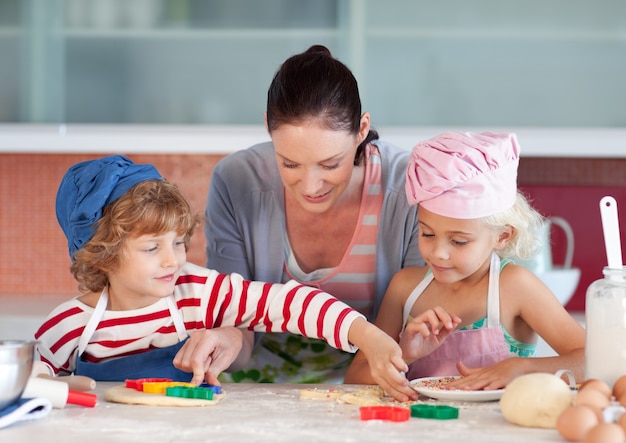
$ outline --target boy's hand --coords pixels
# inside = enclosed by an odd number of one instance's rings
[[[377,384],[386,392],[398,401],[417,400],[417,394],[409,385],[404,373],[409,369],[402,358],[402,354],[398,343],[384,332],[364,319],[359,317],[352,325],[349,334],[349,340],[357,346],[367,359],[372,377]]]
[[[230,366],[237,357],[243,346],[243,332],[235,327],[220,327],[214,329],[194,331],[174,358],[173,363],[176,368],[189,372],[193,372],[191,383],[198,385],[204,381],[215,386],[220,384],[217,378],[219,374]]]

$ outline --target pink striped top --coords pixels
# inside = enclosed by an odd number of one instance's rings
[[[353,321],[361,315],[340,301],[320,290],[291,281],[285,284],[275,284],[247,281],[237,274],[228,275],[187,263],[177,282],[174,293],[177,306],[182,315],[185,327],[188,332],[222,326],[240,326],[259,332],[288,332],[326,340],[331,346],[354,353],[357,349],[348,342],[348,330]],[[151,349],[169,346],[178,342],[178,336],[165,299],[161,299],[152,305],[139,309],[127,311],[106,311],[83,355],[88,361],[97,362],[112,358],[145,352]],[[56,307],[35,334],[41,359],[52,366],[56,373],[67,374],[73,372],[80,337],[94,309],[74,298]]]
[[[375,145],[369,144],[366,150],[367,159],[366,163],[365,180],[361,202],[359,221],[348,249],[340,264],[335,268],[319,270],[308,274],[301,271],[291,250],[288,251],[284,276],[285,280],[293,279],[321,289],[333,295],[363,314],[370,317],[373,311],[375,271],[376,265],[376,246],[378,235],[378,229],[379,215],[383,204],[381,162],[379,151]]]

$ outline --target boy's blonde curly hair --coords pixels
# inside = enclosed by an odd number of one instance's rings
[[[193,213],[191,206],[177,186],[164,180],[148,180],[139,183],[129,189],[126,193],[103,209],[103,215],[95,224],[96,231],[92,238],[74,254],[70,270],[77,282],[80,291],[101,292],[108,284],[107,273],[116,271],[119,267],[123,247],[127,238],[150,234],[158,235],[171,231],[184,236],[185,250],[188,250],[191,237],[201,220],[200,216]]]

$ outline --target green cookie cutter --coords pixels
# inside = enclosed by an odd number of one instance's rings
[[[458,408],[445,405],[414,404],[410,406],[411,413],[411,417],[436,419],[441,420],[454,419],[458,419],[459,410]]]
[[[188,398],[194,399],[213,400],[214,391],[212,389],[199,387],[177,386],[167,387],[165,392],[166,396]]]

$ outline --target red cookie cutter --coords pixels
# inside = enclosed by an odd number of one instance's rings
[[[403,407],[391,406],[362,406],[360,409],[360,420],[382,420],[396,422],[401,422],[409,420],[411,414],[409,409]]]

